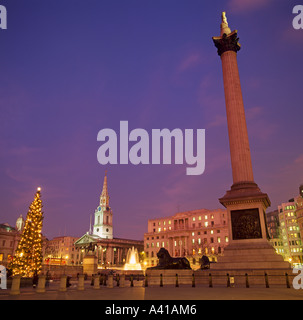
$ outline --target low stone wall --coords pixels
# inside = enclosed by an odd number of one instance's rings
[[[205,270],[195,270],[197,271],[189,270],[155,270],[146,270],[147,282],[148,286],[161,286],[172,285],[176,286],[185,285],[201,285],[211,287],[221,286],[230,287],[269,287],[274,286],[285,287],[291,287],[294,277],[295,277],[289,269],[285,270],[235,270],[230,271],[226,270],[213,270],[209,269]]]
[[[156,270],[146,270],[147,282],[148,280],[148,285],[153,286],[159,286],[162,280],[162,284],[163,286],[170,285],[183,284],[185,285],[192,284],[192,276],[195,272],[192,270],[160,270],[154,269]]]
[[[43,265],[42,268],[41,273],[46,275],[48,272],[50,275],[51,279],[56,279],[60,278],[60,276],[65,274],[66,275],[73,277],[77,277],[77,274],[82,274],[83,272],[83,267],[81,266],[61,266],[53,265],[49,266],[47,265]]]

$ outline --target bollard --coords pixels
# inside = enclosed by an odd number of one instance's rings
[[[44,275],[40,275],[38,279],[38,284],[36,290],[37,293],[43,293],[47,290],[45,290],[46,276]]]
[[[93,275],[93,286],[94,284],[93,288],[96,289],[100,289],[100,281],[99,276],[100,275],[97,274]]]
[[[120,285],[120,276],[118,273],[116,276],[117,287],[121,286]]]
[[[21,275],[16,275],[13,277],[12,284],[10,294],[11,295],[19,295],[20,293],[20,285]]]
[[[249,282],[248,275],[249,274],[245,273],[246,281],[246,288],[249,288]]]
[[[113,282],[113,275],[108,275],[108,282],[107,287],[109,288],[113,288],[114,287]]]
[[[59,291],[64,292],[68,289],[66,287],[67,281],[67,277],[66,275],[62,275],[60,279],[60,284]]]
[[[178,276],[178,274],[176,274],[176,285],[174,286],[179,287]]]
[[[77,290],[81,291],[84,290],[84,280],[85,276],[86,275],[82,274],[78,276],[78,285]]]
[[[144,286],[147,287],[148,287],[148,277],[146,273],[145,277],[145,281]]]
[[[163,277],[161,273],[160,276],[160,287],[163,287]]]
[[[131,285],[129,286],[133,287],[134,286],[133,281],[133,275],[131,273],[130,277]]]
[[[265,271],[264,277],[265,275],[265,280],[266,288],[269,288],[269,284],[268,277],[267,273]]]
[[[121,274],[120,281],[120,287],[123,288],[125,287],[125,274]]]
[[[209,274],[209,287],[211,287],[212,289],[213,285],[212,280],[212,276],[210,272]]]
[[[231,287],[230,282],[230,277],[228,272],[227,274],[227,287],[231,288],[229,287]]]
[[[286,284],[287,288],[290,288],[289,277],[288,278],[288,273],[285,273],[286,279]],[[302,281],[302,280],[301,279],[301,281]]]
[[[192,287],[195,287],[195,276],[193,272],[192,277]]]
[[[71,285],[70,281],[72,277],[71,276],[67,276],[66,282],[66,286],[67,288],[71,286]]]

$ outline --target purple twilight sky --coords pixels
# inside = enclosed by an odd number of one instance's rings
[[[295,15],[291,12],[298,1],[272,0],[117,0],[113,1],[97,0],[2,0],[8,11],[8,29],[0,31],[0,222],[13,225],[21,213],[25,217],[37,187],[41,185],[44,208],[43,232],[49,239],[62,235],[82,236],[89,228],[89,220],[99,202],[105,170],[108,170],[110,201],[114,216],[114,236],[120,238],[143,239],[148,219],[172,215],[179,211],[223,208],[218,200],[232,184],[221,62],[211,38],[220,34],[221,11],[226,11],[231,30],[237,29],[242,48],[238,54],[238,59],[255,179],[261,190],[269,195],[273,205],[267,210],[275,210],[279,204],[297,195],[299,186],[303,181],[302,123],[303,119],[302,87],[303,81],[303,29],[295,30],[291,24]],[[101,143],[97,141],[97,133],[104,128],[112,128],[118,133],[120,120],[128,120],[130,130],[144,127],[150,134],[152,129],[206,129],[206,170],[201,176],[186,176],[185,165],[100,165],[97,161],[97,151]]]

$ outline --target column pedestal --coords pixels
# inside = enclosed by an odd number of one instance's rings
[[[98,267],[98,263],[97,258],[95,254],[91,252],[87,253],[83,259],[83,273],[88,275],[89,276],[90,276],[97,273]]]

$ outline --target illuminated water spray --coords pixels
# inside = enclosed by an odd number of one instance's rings
[[[133,246],[132,248],[128,250],[127,256],[126,258],[126,262],[124,266],[124,270],[141,270],[141,265],[139,262],[139,257],[137,249],[136,250]]]

